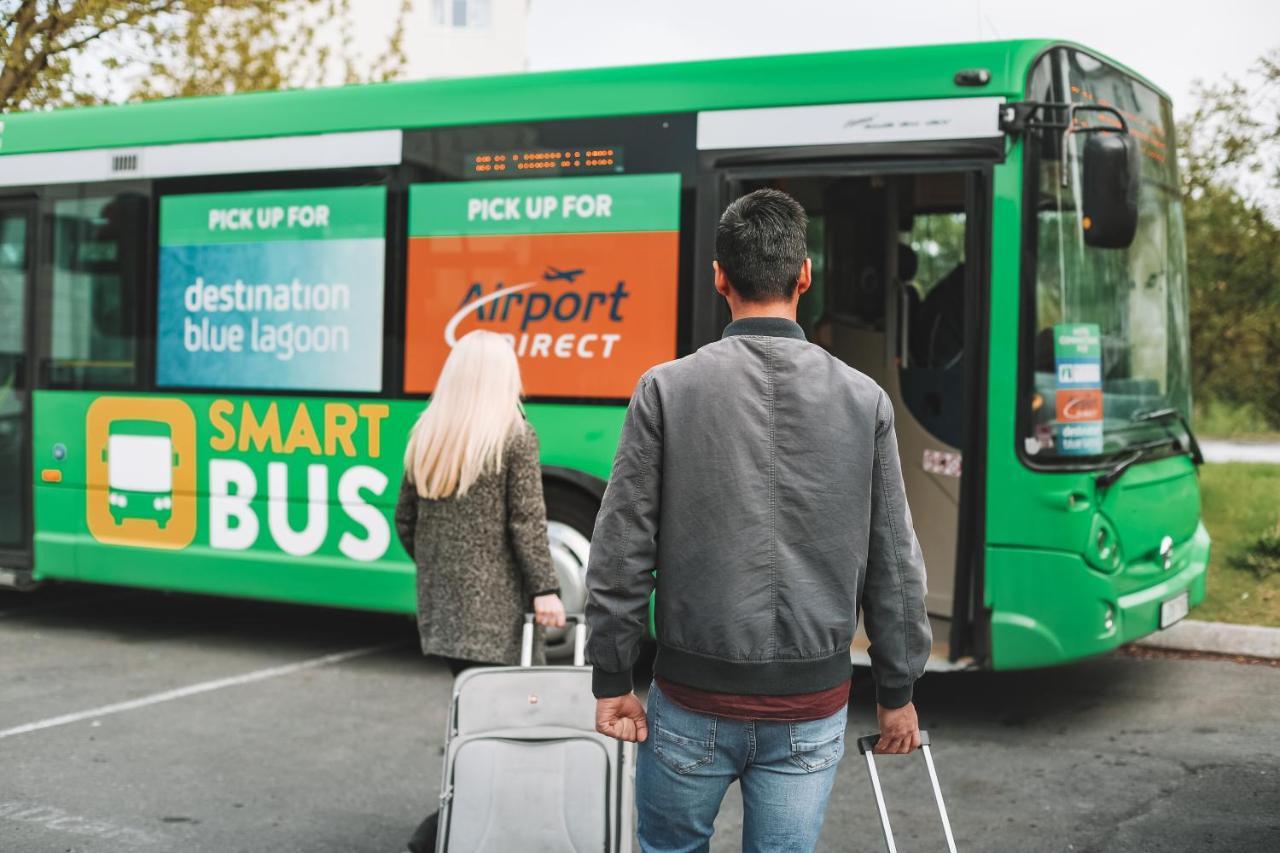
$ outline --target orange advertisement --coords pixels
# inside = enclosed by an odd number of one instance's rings
[[[471,330],[486,329],[506,335],[517,352],[526,396],[629,398],[640,375],[651,366],[675,357],[678,259],[677,230],[600,233],[412,237],[409,243],[405,360],[405,391],[430,393],[453,343]]]
[[[1061,423],[1070,423],[1088,421],[1101,421],[1103,417],[1103,394],[1101,388],[1069,388],[1056,391],[1056,420]]]

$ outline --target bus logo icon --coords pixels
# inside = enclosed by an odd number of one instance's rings
[[[172,516],[173,468],[179,461],[178,454],[173,452],[172,431],[168,423],[151,420],[114,420],[110,422],[108,443],[101,453],[107,464],[108,482],[108,502],[111,514],[118,527],[127,518],[151,518],[163,530]]]
[[[86,416],[86,516],[90,533],[100,542],[141,547],[176,549],[186,547],[195,536],[195,427],[193,413],[183,401],[169,398],[139,398],[103,397],[91,404]]]

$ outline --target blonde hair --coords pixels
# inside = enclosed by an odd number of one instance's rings
[[[520,399],[522,388],[519,367],[513,347],[502,335],[478,329],[460,338],[448,356],[427,406],[412,429],[404,457],[405,472],[421,497],[435,499],[463,496],[483,473],[499,471],[507,438],[524,431],[524,422]]]

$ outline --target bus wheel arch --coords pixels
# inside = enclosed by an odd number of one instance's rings
[[[605,485],[603,480],[573,469],[543,466],[543,482],[548,524],[548,538],[552,559],[560,585],[561,597],[568,613],[583,612],[586,600],[585,576],[592,532]],[[547,656],[558,660],[572,656],[572,633],[568,630],[551,630],[546,633]]]

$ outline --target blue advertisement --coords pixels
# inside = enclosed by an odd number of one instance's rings
[[[378,391],[381,387],[386,195],[382,186],[166,197],[161,204],[156,383],[161,386],[339,391]]]

